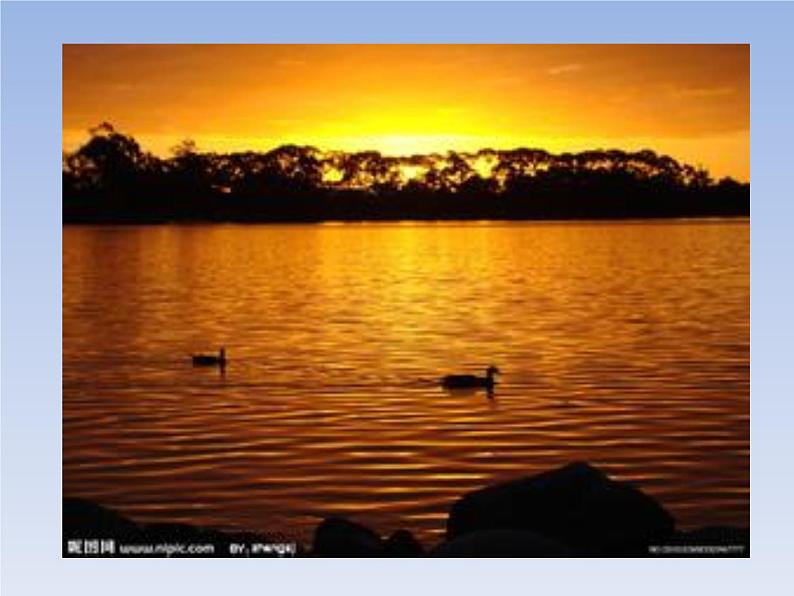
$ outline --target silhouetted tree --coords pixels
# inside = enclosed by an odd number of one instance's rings
[[[73,153],[63,153],[64,221],[158,221],[174,219],[282,221],[313,221],[325,219],[464,218],[586,218],[655,217],[749,214],[749,185],[727,178],[714,182],[705,170],[647,150],[628,152],[614,149],[555,154],[539,149],[521,148],[503,151],[483,149],[474,153],[454,152],[396,157],[374,151],[324,152],[309,146],[285,145],[264,153],[246,152],[223,154],[204,152],[189,138],[172,148],[172,157],[161,159],[143,151],[132,137],[122,134],[106,122],[90,130],[90,139]]]

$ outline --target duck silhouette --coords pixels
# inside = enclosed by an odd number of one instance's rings
[[[486,370],[486,375],[482,377],[474,375],[447,375],[441,379],[441,383],[444,388],[451,389],[478,388],[485,388],[491,391],[496,383],[494,376],[500,373],[499,369],[491,364]]]
[[[195,354],[191,355],[191,359],[193,366],[198,367],[218,366],[224,368],[227,362],[225,347],[221,347],[217,355],[211,354]]]

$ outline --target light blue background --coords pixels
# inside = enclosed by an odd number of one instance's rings
[[[792,486],[791,443],[792,285],[794,97],[794,6],[785,4],[737,3],[610,4],[428,3],[393,4],[115,3],[2,3],[2,494],[2,586],[4,594],[135,594],[288,593],[405,594],[407,590],[443,594],[566,592],[745,594],[752,591],[786,591],[791,555]],[[338,43],[374,42],[543,43],[589,42],[596,43],[718,42],[752,43],[752,560],[638,560],[634,561],[454,560],[60,560],[61,432],[61,222],[60,199],[61,137],[61,44],[78,42],[129,43],[153,42]]]

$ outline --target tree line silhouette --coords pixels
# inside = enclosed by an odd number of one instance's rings
[[[203,153],[188,139],[173,149],[171,157],[161,158],[143,150],[135,139],[104,123],[91,130],[90,139],[75,151],[63,155],[63,217],[65,222],[147,223],[178,220],[304,222],[332,220],[461,219],[565,219],[650,218],[694,216],[748,216],[750,211],[750,185],[726,178],[715,182],[706,171],[650,151],[602,150],[556,154],[539,149],[481,150],[474,153],[456,152],[395,157],[372,151],[350,152],[322,151],[310,146],[284,145],[267,152]]]

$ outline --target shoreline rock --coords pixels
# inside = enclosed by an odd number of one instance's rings
[[[276,536],[251,532],[228,532],[185,523],[137,523],[114,510],[85,499],[64,497],[63,502],[63,529],[62,544],[64,557],[108,556],[123,557],[185,557],[202,556],[206,557],[303,555],[302,545],[295,545],[295,552],[286,552],[283,548],[254,552],[253,545],[276,544],[280,542]],[[180,545],[202,545],[205,549],[200,553],[192,553],[176,548]],[[124,546],[135,552],[121,552]],[[232,552],[239,545],[239,550]]]
[[[283,544],[277,534],[222,531],[188,524],[166,523],[140,524],[113,510],[84,499],[63,498],[63,556],[273,556],[362,557],[555,557],[722,556],[745,557],[750,555],[749,528],[706,527],[676,532],[674,518],[654,499],[629,483],[617,481],[589,464],[578,462],[538,474],[488,486],[466,493],[454,503],[448,515],[446,539],[428,550],[406,529],[396,531],[386,538],[367,526],[342,517],[327,517],[316,527],[311,548],[292,543],[292,549],[261,546]],[[213,552],[197,554],[178,552],[161,553],[77,552],[74,543],[105,540],[135,544],[174,543],[196,543],[213,545]]]
[[[647,544],[664,543],[674,532],[674,519],[657,501],[628,483],[612,480],[604,472],[585,463],[577,462],[533,476],[525,477],[489,486],[466,494],[452,506],[447,523],[447,540],[453,540],[470,532],[499,529],[527,531],[568,546],[578,553],[599,555],[634,554],[647,551]]]

